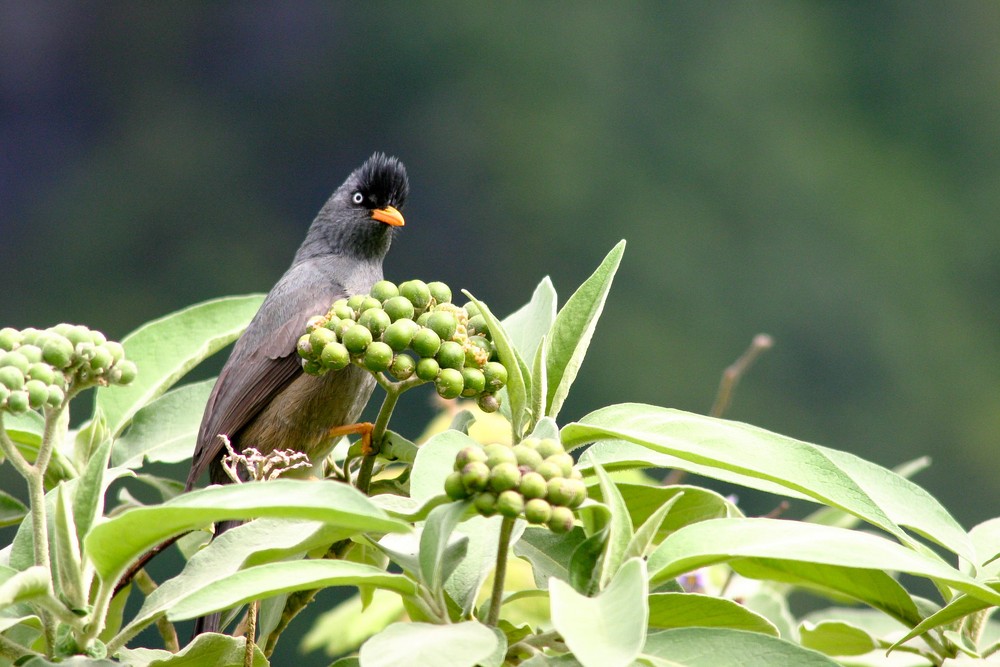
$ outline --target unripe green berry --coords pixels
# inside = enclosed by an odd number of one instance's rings
[[[463,477],[462,473],[456,471],[449,474],[446,478],[444,484],[444,492],[453,500],[462,500],[468,497],[469,493],[463,481]]]
[[[488,393],[481,393],[477,399],[477,404],[482,411],[488,413],[493,413],[500,409],[500,400],[492,394]]]
[[[389,370],[395,378],[401,381],[409,379],[415,372],[416,363],[410,355],[402,353],[397,355],[393,360]]]
[[[456,457],[454,466],[456,470],[460,470],[470,463],[477,462],[486,463],[487,459],[486,453],[481,447],[473,446],[468,446],[459,451]]]
[[[335,327],[334,331],[338,338],[342,343],[345,333],[357,324],[352,318],[350,318],[342,319]]]
[[[11,390],[4,385],[0,383],[0,409],[4,408],[6,404],[7,399],[11,393]]]
[[[0,384],[4,385],[8,390],[13,391],[22,389],[25,383],[25,377],[21,370],[13,366],[0,367]]]
[[[532,449],[537,450],[541,441],[539,437],[529,436],[522,439],[519,444]]]
[[[393,359],[393,351],[388,345],[382,342],[376,341],[369,344],[365,352],[364,359],[365,368],[373,372],[382,372],[388,370],[392,363]]]
[[[491,472],[485,463],[474,461],[464,465],[460,472],[462,481],[466,489],[472,492],[476,492],[485,490],[490,482]]]
[[[350,364],[350,354],[346,346],[334,340],[326,344],[323,348],[320,357],[320,362],[323,368],[338,371]]]
[[[53,408],[57,408],[61,406],[65,400],[65,394],[62,388],[54,384],[48,386],[47,404]]]
[[[369,329],[359,324],[355,323],[345,332],[342,338],[342,342],[351,354],[362,354],[372,342],[373,338]]]
[[[338,326],[342,320],[331,312],[328,316],[322,327],[332,332],[336,332]]]
[[[28,360],[20,351],[13,351],[0,354],[0,367],[11,367],[17,369],[21,374],[25,374],[32,364]]]
[[[451,339],[455,334],[458,324],[457,319],[453,313],[446,311],[436,310],[431,312],[426,326],[435,332],[442,340],[447,341]]]
[[[432,311],[426,311],[417,316],[415,321],[422,327],[426,327]]]
[[[497,511],[497,496],[490,492],[484,492],[476,495],[474,502],[475,507],[479,514],[486,517],[493,516]]]
[[[420,356],[425,358],[434,357],[438,352],[441,346],[441,339],[433,330],[426,328],[421,328],[413,337],[410,344],[413,350]]]
[[[34,344],[36,339],[41,332],[41,331],[33,327],[27,327],[21,331],[21,345],[27,345]]]
[[[510,518],[517,518],[525,508],[525,503],[523,497],[515,491],[511,490],[507,490],[500,493],[497,498],[496,506],[499,513],[504,516]]]
[[[463,306],[470,319],[480,314],[479,308],[474,302],[470,301]]]
[[[100,346],[106,344],[107,340],[105,336],[101,331],[95,330],[90,330],[92,343],[96,346]]]
[[[452,298],[452,293],[450,287],[445,283],[438,281],[433,281],[427,284],[431,296],[437,304],[450,302]]]
[[[465,355],[465,365],[481,368],[487,363],[493,354],[492,344],[485,338],[481,336],[470,336],[464,345]]]
[[[129,360],[123,360],[112,367],[118,370],[119,376],[115,383],[121,385],[127,385],[134,381],[137,376],[138,372],[136,364]]]
[[[466,367],[461,370],[464,382],[464,387],[462,393],[462,397],[472,397],[477,395],[483,391],[485,384],[485,377],[479,369]]]
[[[553,509],[550,504],[543,499],[540,498],[528,499],[524,507],[524,514],[527,521],[532,524],[546,524],[551,518]]]
[[[37,363],[43,361],[43,353],[41,348],[32,344],[23,344],[15,351],[24,357],[29,363]],[[71,351],[70,364],[73,362]],[[56,365],[50,362],[46,362],[54,366]],[[65,339],[61,339],[60,340],[65,341]]]
[[[29,397],[27,392],[23,390],[12,391],[7,398],[7,408],[11,413],[18,414],[27,411],[29,407]]]
[[[22,338],[20,331],[10,327],[5,327],[0,330],[0,351],[10,351],[20,344]]]
[[[365,301],[366,295],[360,294],[356,294],[349,297],[346,302],[346,305],[354,311],[358,312],[363,302]]]
[[[399,296],[395,296],[389,299],[383,304],[383,308],[393,322],[402,319],[413,319],[415,311],[413,304],[404,296]]]
[[[314,355],[319,354],[328,343],[335,342],[337,338],[336,334],[324,327],[320,327],[313,330],[309,335],[309,345]]]
[[[296,350],[299,356],[304,359],[308,359],[313,356],[313,351],[310,342],[310,334],[304,334],[297,339]]]
[[[418,361],[416,367],[416,375],[422,380],[428,382],[435,381],[440,373],[440,367],[437,361],[433,358],[423,358]]]
[[[326,322],[326,318],[317,315],[310,317],[307,321],[305,329],[307,333],[311,333],[318,328],[322,328]]]
[[[467,330],[470,336],[473,335],[480,335],[488,338],[490,334],[486,319],[480,314],[470,317],[467,323]]]
[[[546,497],[548,489],[546,480],[541,475],[536,472],[531,471],[523,474],[518,488],[521,493],[526,499]]]
[[[404,296],[413,304],[415,311],[420,312],[424,310],[429,304],[431,296],[427,284],[420,280],[411,280],[400,284],[399,289],[400,295]]]
[[[551,507],[551,515],[547,523],[548,528],[554,533],[560,534],[568,532],[573,529],[575,522],[573,511],[566,507]]]
[[[391,322],[390,316],[385,311],[380,308],[371,308],[363,312],[358,319],[359,324],[369,329],[374,339],[380,338]]]
[[[40,380],[28,380],[24,386],[24,391],[28,394],[29,406],[33,409],[37,409],[45,405],[48,399],[48,385]]]
[[[565,453],[564,448],[558,440],[551,438],[544,438],[539,441],[538,450],[539,454],[544,458],[548,458],[555,455]]]
[[[442,368],[435,381],[435,388],[440,397],[447,399],[453,399],[460,396],[464,387],[462,373],[456,369],[448,368]]]
[[[421,328],[409,318],[401,318],[391,323],[384,331],[382,337],[383,342],[387,343],[394,351],[400,352],[409,347],[414,336]]]
[[[63,369],[68,367],[72,364],[74,349],[70,341],[61,336],[54,336],[47,341],[42,351],[42,357],[44,361],[56,368]]]
[[[534,471],[543,461],[543,457],[534,449],[526,445],[522,442],[514,446],[512,450],[515,455],[518,466],[525,466]]]
[[[107,370],[112,364],[114,361],[110,351],[106,347],[103,346],[95,348],[94,355],[90,360],[89,365],[95,374],[100,374]]]
[[[322,374],[323,370],[322,364],[318,361],[313,359],[307,359],[302,362],[303,371],[307,374],[312,375],[318,375]]]
[[[574,509],[580,506],[587,497],[587,491],[586,486],[582,480],[570,479],[566,480],[565,490],[570,497],[565,504],[569,508]]]
[[[563,452],[547,457],[545,461],[554,463],[560,467],[563,477],[570,477],[573,471],[574,461],[572,456]],[[544,453],[541,450],[540,453]]]
[[[442,342],[436,356],[437,359],[442,368],[459,369],[463,368],[465,364],[465,353],[462,345],[454,341],[447,340]]]
[[[345,302],[341,305],[334,306],[333,311],[333,315],[342,321],[353,321],[356,317],[354,309],[349,306]]]
[[[375,283],[370,290],[370,295],[382,302],[398,295],[399,291],[395,283],[387,280],[382,280]]]
[[[490,487],[497,492],[502,492],[508,490],[517,488],[521,479],[521,474],[517,466],[511,463],[501,463],[491,468],[489,476]]]
[[[359,315],[371,309],[382,309],[382,303],[374,297],[366,296],[362,301],[358,309]]]
[[[490,361],[485,364],[483,371],[486,382],[486,389],[494,394],[506,385],[508,377],[507,369],[502,363]]]
[[[125,358],[125,350],[121,343],[114,341],[107,341],[104,346],[110,353],[115,364]]]
[[[543,477],[547,481],[557,478],[562,478],[562,471],[561,466],[551,462],[544,461],[536,466],[535,467],[535,471]]]
[[[81,325],[71,325],[69,328],[64,330],[60,329],[59,333],[62,333],[74,347],[79,344],[84,342],[93,344],[93,335],[91,331],[88,327]]]
[[[484,452],[487,457],[487,463],[491,468],[502,463],[509,463],[517,465],[517,458],[512,447],[501,443],[492,443],[484,446]]]
[[[547,481],[546,498],[551,504],[561,506],[567,506],[572,502],[575,497],[575,490],[571,480],[561,477],[557,477]]]

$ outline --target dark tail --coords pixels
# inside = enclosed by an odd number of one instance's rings
[[[196,619],[192,637],[194,638],[201,634],[209,632],[220,632],[221,617],[221,613],[214,613]],[[215,538],[226,531],[240,525],[242,521],[237,520],[221,521],[216,524]]]

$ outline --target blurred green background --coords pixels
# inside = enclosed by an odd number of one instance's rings
[[[711,405],[720,373],[760,331],[773,335],[776,345],[742,382],[728,416],[891,465],[929,454],[935,465],[917,478],[968,527],[997,513],[1000,397],[1000,5],[993,2],[884,2],[420,3],[9,3],[0,1],[0,322],[19,327],[78,321],[119,337],[147,320],[205,298],[267,290],[285,269],[309,222],[332,190],[375,149],[397,154],[408,165],[412,193],[403,228],[386,262],[387,277],[439,279],[472,290],[502,314],[518,307],[547,273],[565,299],[619,238],[630,242],[605,317],[562,419],[567,421],[610,402],[639,401],[703,412]],[[419,433],[426,410],[418,404],[402,431]],[[768,512],[769,499],[747,511]]]

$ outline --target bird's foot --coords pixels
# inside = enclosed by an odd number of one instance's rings
[[[330,430],[328,434],[330,438],[354,434],[360,434],[362,445],[361,449],[363,456],[370,456],[378,452],[372,441],[372,435],[374,428],[374,424],[370,422],[359,422],[359,423],[335,427]]]

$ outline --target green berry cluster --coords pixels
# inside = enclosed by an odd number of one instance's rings
[[[528,437],[515,446],[496,443],[481,447],[470,446],[461,450],[456,457],[453,472],[445,479],[445,493],[454,500],[472,498],[477,511],[485,517],[497,513],[510,518],[523,517],[531,524],[544,524],[555,533],[565,533],[572,529],[574,522],[573,512],[587,497],[586,487],[578,470],[574,468],[574,460],[557,439]]]
[[[29,328],[19,330],[9,327],[0,329],[0,409],[16,414],[32,409],[39,410],[46,408],[58,409],[63,406],[70,391],[94,385],[128,384],[135,378],[137,370],[134,363],[125,359],[125,351],[120,343],[107,340],[102,333],[80,325],[60,324],[44,330]]]
[[[415,377],[424,382],[433,382],[439,396],[448,399],[461,397],[474,398],[485,412],[495,412],[500,406],[495,394],[507,383],[507,369],[498,361],[486,322],[473,303],[460,306],[453,304],[451,289],[444,283],[412,280],[398,284],[384,279],[375,284],[367,295],[358,295],[336,301],[325,316],[312,317],[296,346],[306,372],[317,376],[331,370],[340,370],[353,363],[374,373],[388,373],[400,382]]]

